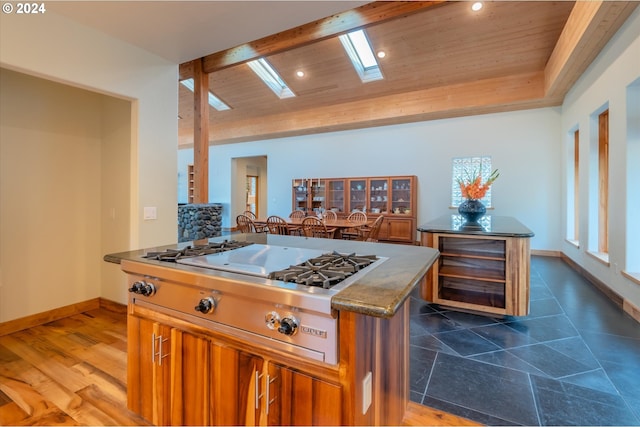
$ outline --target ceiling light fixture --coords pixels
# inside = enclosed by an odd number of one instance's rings
[[[471,7],[472,10],[477,12],[478,11],[483,8],[483,3],[481,2],[475,2]]]
[[[300,70],[299,69],[296,73],[297,77],[301,78],[305,76],[305,75],[304,71]]]
[[[381,59],[385,57],[386,57],[386,52],[384,51],[378,51],[377,56],[377,57]]]

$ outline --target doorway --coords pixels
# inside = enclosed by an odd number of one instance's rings
[[[231,158],[231,191],[229,216],[231,226],[235,226],[235,217],[248,209],[258,217],[262,217],[266,215],[268,210],[267,203],[268,190],[267,181],[267,156],[251,156],[251,157]]]

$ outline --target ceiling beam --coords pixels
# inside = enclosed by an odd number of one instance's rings
[[[405,16],[436,6],[446,3],[446,1],[380,1],[366,4],[355,9],[347,11],[278,33],[229,49],[208,55],[203,58],[203,69],[205,73],[210,73],[266,56],[278,53],[336,36],[352,30],[369,26]],[[180,65],[180,80],[190,78],[193,73],[193,69],[189,62]]]
[[[244,119],[228,125],[218,127],[212,122],[212,137],[210,142],[214,144],[233,143],[254,140],[257,134],[263,139],[310,134],[333,131],[456,117],[559,105],[562,100],[551,100],[544,97],[544,77],[542,71],[442,86],[406,93],[391,95],[300,111],[293,116],[287,113],[271,115],[267,120]]]
[[[577,1],[575,4],[545,68],[545,94],[549,97],[563,96],[585,70],[614,34],[638,6],[638,2],[584,1]]]

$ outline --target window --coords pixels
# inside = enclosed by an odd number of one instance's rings
[[[579,181],[579,130],[571,132],[569,152],[569,157],[567,187],[567,193],[568,197],[567,204],[567,240],[576,245],[579,243]]]
[[[632,278],[636,283],[640,283],[640,238],[640,222],[637,217],[640,210],[640,201],[637,184],[640,183],[640,168],[639,164],[640,156],[640,77],[627,87],[626,111],[627,115],[626,119],[627,135],[626,148],[627,152],[626,159],[626,258],[623,272]]]
[[[219,98],[210,91],[209,90],[208,97],[208,101],[209,105],[219,111],[230,110],[230,107],[226,104]],[[192,92],[194,92],[194,82],[192,78],[180,81],[181,84],[187,88]]]
[[[280,99],[295,97],[295,95],[284,81],[270,64],[264,58],[260,58],[257,60],[251,61],[247,63],[248,65],[263,81]]]
[[[258,215],[258,176],[250,175],[246,175],[246,211],[252,212],[256,215]]]
[[[609,133],[608,129],[609,123],[609,111],[606,110],[598,116],[598,183],[599,181],[598,194],[598,252],[603,253],[608,253],[608,202],[609,172]]]
[[[482,177],[482,182],[486,181],[492,173],[491,156],[483,156],[481,157],[467,157],[453,158],[452,165],[452,170],[451,193],[452,199],[451,206],[457,207],[463,200],[457,179],[472,175],[479,173]],[[481,201],[488,208],[492,207],[492,190],[490,187],[485,196]]]
[[[355,69],[363,83],[383,79],[383,75],[375,57],[372,49],[364,31],[365,30],[358,30],[339,36],[339,38]]]
[[[608,246],[608,232],[609,172],[609,113],[608,104],[605,105],[592,114],[590,118],[589,178],[588,217],[588,253],[605,263],[609,263]]]

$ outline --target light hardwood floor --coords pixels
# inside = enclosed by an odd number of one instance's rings
[[[126,409],[126,314],[101,308],[65,318],[0,337],[0,425],[149,425],[146,421]],[[411,402],[405,421],[405,425],[478,425],[467,420]]]

